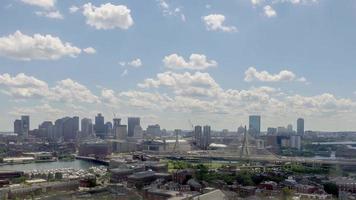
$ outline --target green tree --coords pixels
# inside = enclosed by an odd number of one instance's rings
[[[324,186],[325,193],[326,192],[329,194],[331,194],[337,197],[338,197],[339,193],[339,191],[338,187],[335,183],[329,182],[327,183],[326,183],[322,186]]]

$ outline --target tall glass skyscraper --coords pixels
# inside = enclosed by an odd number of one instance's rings
[[[297,134],[303,136],[304,134],[304,119],[303,118],[299,118],[298,120],[297,118]]]
[[[134,130],[136,126],[140,126],[140,118],[136,117],[129,117],[128,120],[128,137],[133,137],[134,135]]]
[[[261,129],[261,116],[257,115],[253,115],[249,116],[249,132],[254,135],[260,135]]]

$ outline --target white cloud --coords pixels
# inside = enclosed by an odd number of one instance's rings
[[[251,0],[251,3],[254,5],[260,5],[265,1],[263,0]]]
[[[128,65],[133,67],[136,68],[141,67],[142,66],[142,62],[141,59],[137,58],[138,59],[135,59],[129,62]]]
[[[84,51],[84,52],[88,54],[95,54],[96,52],[96,50],[92,47],[88,47],[82,50]]]
[[[278,16],[277,15],[277,14],[275,10],[269,5],[265,5],[267,6],[263,6],[265,7],[263,8],[265,16],[267,16],[269,18]]]
[[[142,88],[152,88],[167,87],[173,90],[175,94],[190,96],[215,96],[220,89],[220,87],[211,76],[207,73],[196,72],[192,74],[188,72],[183,73],[165,72],[157,74],[157,79],[147,79],[142,83],[137,85]]]
[[[352,112],[352,109],[355,108],[356,104],[352,100],[344,98],[338,98],[336,97],[332,94],[328,93],[324,93],[324,94],[313,96],[309,96],[295,95],[287,97],[287,101],[288,105],[292,107],[295,111],[307,113],[308,115],[319,114],[333,114],[347,112]]]
[[[9,113],[14,116],[27,115],[35,115],[39,113],[44,114],[48,117],[48,116],[53,117],[53,115],[57,116],[61,114],[64,114],[63,110],[62,110],[55,108],[48,104],[44,104],[42,105],[38,105],[30,108],[26,107],[16,107]]]
[[[50,9],[54,7],[55,7],[56,1],[57,0],[20,0],[24,3],[35,6],[38,6],[45,9]]]
[[[137,68],[141,67],[143,64],[140,58],[135,58],[137,59],[134,59],[128,62],[122,61],[119,62],[119,65],[123,66],[121,67],[126,67],[126,66],[130,67]]]
[[[45,17],[53,19],[64,19],[63,15],[57,10],[53,11],[38,11],[34,13],[38,16],[40,16]]]
[[[68,79],[58,81],[54,87],[49,87],[47,83],[32,76],[28,76],[22,73],[12,76],[8,74],[0,74],[0,87],[3,88],[2,92],[14,98],[19,99],[34,99],[34,98],[47,100],[48,101],[76,102],[93,103],[99,103],[99,98],[95,95],[85,86],[75,81]]]
[[[57,37],[52,36],[48,34],[48,35],[35,34],[31,36],[23,34],[19,31],[14,32],[16,33],[4,37],[0,37],[0,55],[14,59],[27,61],[34,60],[56,60],[62,57],[68,56],[75,57],[81,53],[81,49],[78,48],[67,42],[63,42]]]
[[[218,14],[211,14],[207,16],[205,16],[202,18],[206,26],[207,30],[212,31],[220,31],[218,30],[225,32],[237,32],[237,28],[234,26],[228,26],[224,25],[226,18],[224,15]]]
[[[16,98],[38,98],[43,97],[49,94],[49,89],[47,83],[32,76],[28,76],[22,73],[18,74],[17,75],[12,77],[10,74],[4,73],[6,74],[0,74],[0,86],[4,87],[6,89],[2,91],[7,94]]]
[[[302,4],[308,4],[317,3],[320,1],[318,0],[274,0],[273,4],[274,3],[290,3],[295,5]]]
[[[52,92],[52,98],[57,101],[72,102],[76,101],[78,102],[93,103],[97,103],[99,102],[99,98],[95,95],[85,86],[71,79],[67,79],[59,81],[58,81],[56,86],[53,88],[51,88]]]
[[[125,29],[125,30],[131,27],[134,23],[134,22],[131,16],[131,10],[129,9],[124,5],[114,5],[110,3],[103,4],[98,7],[94,6],[90,3],[88,3],[83,6],[83,14],[86,18],[86,23],[91,26],[96,28],[97,29],[104,29],[102,30],[112,29],[116,28]]]
[[[101,92],[101,97],[103,102],[108,104],[110,105],[114,104],[118,104],[119,103],[119,99],[116,95],[114,91],[110,89],[103,88]]]
[[[283,70],[281,71],[277,74],[272,74],[266,71],[259,71],[253,67],[249,67],[245,72],[245,81],[249,82],[257,80],[257,81],[266,82],[270,82],[289,81],[295,81],[306,82],[306,79],[303,77],[297,78],[297,76],[292,72],[287,70]]]
[[[181,8],[178,7],[172,8],[171,5],[168,4],[166,0],[157,0],[159,6],[162,11],[163,15],[166,16],[180,16],[181,20],[184,22],[186,21],[186,17],[185,16],[182,12]]]
[[[80,8],[74,5],[73,5],[69,8],[69,12],[72,13],[76,13]]]
[[[127,75],[128,74],[128,70],[126,69],[121,73],[121,77],[123,77]]]
[[[218,63],[214,60],[208,60],[205,54],[191,54],[189,58],[190,59],[186,61],[183,57],[178,55],[179,54],[170,54],[172,55],[165,56],[163,60],[165,67],[172,69],[185,69],[198,70],[202,70],[206,69],[210,67],[217,67]]]
[[[118,109],[124,113],[144,114],[155,112],[161,119],[170,116],[177,116],[180,121],[179,116],[187,114],[193,118],[199,118],[209,120],[215,119],[214,124],[220,122],[219,116],[229,120],[235,121],[237,116],[246,116],[252,113],[262,114],[266,120],[282,118],[287,121],[300,116],[307,117],[310,124],[317,120],[328,120],[343,117],[342,119],[349,118],[356,110],[356,102],[347,98],[341,98],[329,93],[324,93],[312,96],[305,96],[298,94],[284,93],[281,89],[268,87],[254,87],[246,89],[223,89],[210,74],[199,72],[192,73],[188,72],[181,73],[169,72],[159,73],[154,79],[146,79],[143,83],[139,84],[140,88],[136,90],[115,91],[108,88],[101,88],[98,95],[94,94],[88,87],[70,79],[60,80],[51,87],[44,81],[34,77],[23,74],[12,76],[8,74],[0,74],[0,88],[5,94],[9,95],[11,100],[30,100],[31,104],[37,102],[44,106],[20,107],[13,107],[11,113],[17,116],[23,114],[45,115],[45,113],[49,113],[51,119],[58,115],[71,114],[87,116],[93,115],[99,110],[112,114],[113,108]],[[51,107],[52,103],[58,107]],[[19,101],[18,105],[24,101]]]

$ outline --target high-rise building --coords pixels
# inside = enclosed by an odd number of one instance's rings
[[[277,128],[276,128],[271,127],[267,128],[267,135],[276,135],[277,131]]]
[[[198,125],[194,127],[194,138],[196,146],[200,147],[201,145],[200,141],[201,143],[202,133],[202,127]]]
[[[299,135],[291,135],[290,138],[290,147],[293,148],[300,150],[301,150],[301,136]]]
[[[74,141],[77,139],[77,135],[79,131],[79,117],[66,117],[64,118],[63,119],[63,140],[66,141]]]
[[[298,120],[297,118],[297,134],[303,136],[304,134],[304,130],[305,132],[304,127],[304,119],[303,118],[299,118]]]
[[[95,131],[96,136],[101,137],[99,138],[104,138],[105,136],[105,130],[104,115],[103,117],[101,113],[99,113],[95,118],[94,133]]]
[[[118,125],[116,129],[115,130],[115,138],[120,140],[124,140],[126,139],[128,134],[127,133],[127,125]]]
[[[22,121],[20,119],[16,119],[14,122],[14,133],[17,133],[19,136],[22,132]]]
[[[27,137],[28,137],[29,132],[30,128],[30,117],[27,115],[23,115],[25,116],[21,116],[21,120],[22,124],[21,123],[22,132],[22,136]]]
[[[22,137],[27,138],[30,130],[30,117],[26,115],[22,116],[21,115],[21,119],[16,119],[14,122],[14,132],[18,134],[18,135]]]
[[[54,126],[52,122],[50,121],[45,121],[41,123],[38,128],[40,135],[41,135],[46,138],[51,140],[54,137],[53,133],[54,135],[54,128],[53,128]]]
[[[106,122],[105,125],[105,137],[109,136],[107,135],[112,135],[113,125],[111,122]]]
[[[140,126],[140,118],[136,117],[129,117],[128,120],[128,137],[133,137],[134,135],[134,130],[136,126]]]
[[[287,131],[290,133],[294,132],[293,131],[293,127],[290,123],[288,126],[287,124]]]
[[[201,148],[205,150],[207,150],[209,146],[211,143],[211,127],[207,125],[203,127],[203,137],[201,139],[203,140],[199,143],[201,143]]]
[[[249,130],[250,134],[257,135],[257,136],[260,135],[261,129],[261,116],[257,115],[251,115],[253,116],[249,116]]]
[[[81,138],[83,139],[88,138],[94,135],[93,132],[93,124],[91,119],[87,118],[83,118],[81,121]]]
[[[156,124],[157,125],[149,125],[146,130],[146,134],[148,135],[155,136],[160,136],[161,134],[161,132],[160,125]]]
[[[143,131],[141,126],[137,125],[136,127],[135,125],[134,132],[134,136],[132,136],[138,139],[144,138],[143,137]]]

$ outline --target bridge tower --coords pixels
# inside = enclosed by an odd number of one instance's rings
[[[175,143],[173,149],[173,153],[175,153],[179,152],[179,138],[178,133],[179,135],[179,130],[177,129],[175,130],[174,130],[176,138],[175,139]]]
[[[249,154],[248,143],[248,135],[246,125],[244,128],[244,134],[242,146],[240,153],[240,158],[247,157],[249,157],[250,153]]]

